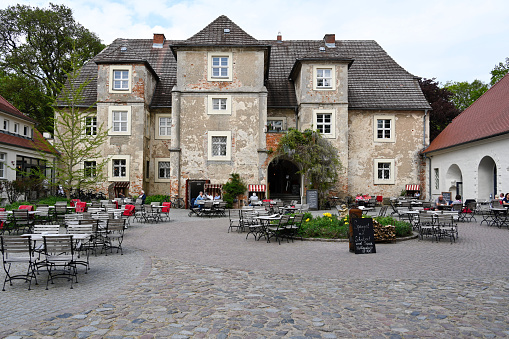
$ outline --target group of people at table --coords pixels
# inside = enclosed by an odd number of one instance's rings
[[[443,196],[444,195],[440,195],[435,201],[435,207],[438,208],[444,206],[451,206],[456,204],[460,204],[462,205],[463,203],[461,199],[461,195],[457,194],[454,201],[446,201]],[[498,200],[499,204],[505,207],[509,207],[509,193],[505,194],[501,192]]]

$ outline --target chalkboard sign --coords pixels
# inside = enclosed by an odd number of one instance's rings
[[[374,238],[374,233],[373,222],[372,218],[351,218],[350,221],[352,226],[353,234],[350,241],[353,241],[354,248],[355,254],[376,253],[375,243]]]
[[[451,192],[443,192],[441,193],[445,201],[448,203],[451,201],[452,201],[451,196]]]
[[[316,211],[319,207],[318,202],[318,191],[314,189],[308,189],[306,193],[306,198],[307,204],[308,204],[310,209],[315,209]]]

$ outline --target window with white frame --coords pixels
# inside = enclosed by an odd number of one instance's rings
[[[232,53],[208,53],[208,61],[209,65],[208,70],[208,81],[232,81]]]
[[[3,125],[3,130],[5,131],[9,131],[9,120],[5,119],[4,118]]]
[[[96,161],[84,161],[84,176],[87,177],[96,177],[97,173],[97,165]]]
[[[438,168],[434,168],[434,185],[436,190],[440,189],[439,188],[439,170]]]
[[[286,130],[286,118],[268,118],[267,121],[267,132],[280,132]]]
[[[109,181],[128,181],[130,176],[129,177],[130,169],[130,155],[114,155],[109,158],[108,164],[108,173]]]
[[[208,131],[208,160],[217,161],[227,161],[231,160],[231,131]]]
[[[157,115],[156,119],[157,127],[156,125],[157,130],[156,137],[158,139],[169,139],[171,136],[171,126],[172,122],[171,115]]]
[[[87,116],[89,117],[85,117],[85,134],[91,136],[97,135],[97,117],[95,116]]]
[[[19,134],[19,123],[14,123],[14,132],[15,134]]]
[[[0,153],[0,178],[5,178],[6,176],[6,158],[7,154],[5,153]]]
[[[374,115],[374,142],[394,142],[395,132],[395,117],[392,115]]]
[[[109,135],[131,135],[131,106],[109,106],[109,116],[108,120],[109,124]]]
[[[23,127],[23,135],[28,137],[29,135],[29,126],[25,125]]]
[[[335,110],[314,110],[313,115],[313,121],[314,129],[320,132],[324,138],[335,138]]]
[[[231,114],[231,96],[229,95],[210,95],[208,96],[207,97],[207,113],[210,114]]]
[[[335,66],[331,65],[325,65],[323,66],[313,66],[313,89],[318,90],[335,90],[336,84],[335,70]]]
[[[168,158],[158,158],[156,160],[158,172],[156,182],[169,182],[171,178],[170,165],[170,159]]]
[[[132,66],[128,65],[120,65],[118,66],[110,66],[110,92],[115,93],[131,93],[131,82]]]
[[[394,159],[374,159],[374,184],[395,184],[395,178]]]

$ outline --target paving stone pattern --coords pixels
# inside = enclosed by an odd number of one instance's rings
[[[251,237],[245,240],[245,233],[227,233],[228,218],[211,219],[189,218],[184,210],[172,210],[172,222],[162,224],[135,224],[127,230],[124,245],[124,254],[99,255],[91,258],[92,267],[88,274],[79,274],[79,282],[72,291],[67,283],[59,282],[46,291],[43,283],[29,291],[24,283],[16,282],[0,294],[0,337],[13,338],[347,338],[477,338],[509,337],[509,268],[507,256],[508,230],[488,227],[474,222],[460,224],[460,239],[455,243],[411,240],[388,244],[377,244],[377,254],[354,255],[348,251],[348,243],[299,241],[293,243],[256,241]]]

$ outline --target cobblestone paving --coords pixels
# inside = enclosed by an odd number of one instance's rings
[[[15,338],[241,338],[407,338],[509,337],[509,268],[507,256],[507,229],[491,228],[474,223],[460,224],[460,238],[457,243],[410,240],[393,244],[377,244],[377,254],[359,255],[348,253],[348,243],[311,242],[269,243],[247,239],[243,233],[226,233],[228,219],[207,219],[189,218],[181,211],[173,211],[173,221],[165,224],[133,225],[126,234],[125,254],[92,257],[92,268],[87,275],[80,274],[80,283],[71,291],[66,284],[51,286],[47,292],[42,285],[30,291],[19,281],[0,293],[1,316],[0,321],[0,337]]]

